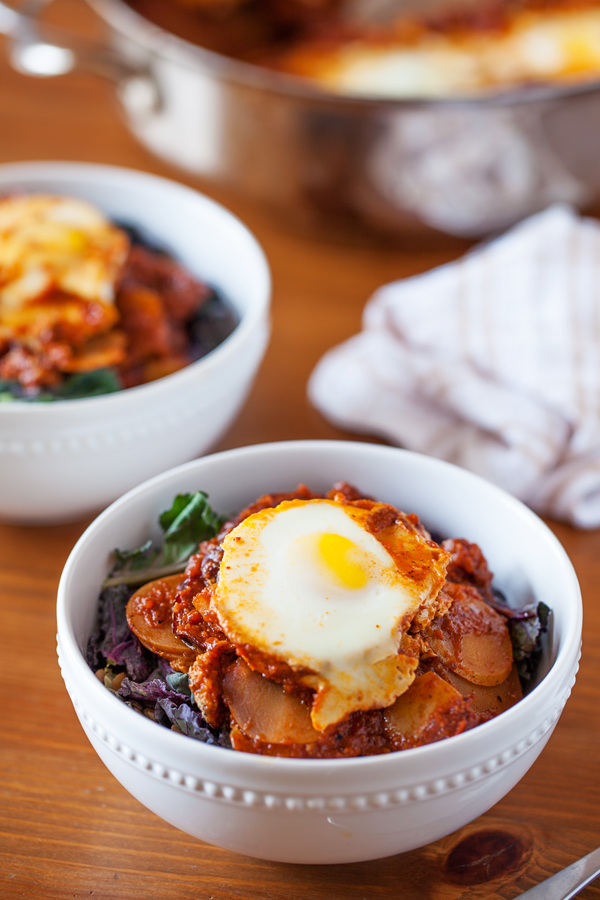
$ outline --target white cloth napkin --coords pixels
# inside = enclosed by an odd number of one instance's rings
[[[429,273],[387,285],[376,292],[365,308],[362,332],[324,355],[309,380],[309,395],[316,408],[341,427],[382,436],[409,449],[439,457],[469,469],[505,488],[540,512],[587,528],[600,527],[600,222],[579,217],[569,207],[555,206],[521,223],[499,239]]]

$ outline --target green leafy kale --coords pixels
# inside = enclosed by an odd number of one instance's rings
[[[76,373],[67,378],[53,393],[54,399],[60,400],[77,399],[103,395],[120,391],[123,387],[116,370],[109,368],[100,368],[92,371]]]
[[[50,402],[58,400],[82,399],[121,391],[123,386],[116,370],[109,368],[102,368],[91,371],[76,373],[67,377],[58,387],[44,391],[32,393],[24,389],[20,383],[16,381],[0,380],[0,402],[24,401],[29,402]]]
[[[115,696],[136,711],[152,718],[160,725],[180,732],[204,743],[229,747],[231,743],[227,729],[215,730],[208,725],[197,706],[191,691],[187,674],[174,671],[166,660],[157,657],[141,648],[147,655],[144,667],[131,670],[131,651],[117,662],[103,655],[98,642],[104,638],[105,649],[117,656],[113,651],[114,641],[121,638],[121,613],[125,611],[120,602],[116,623],[113,614],[114,601],[122,600],[131,592],[122,585],[103,590],[100,600],[101,623],[109,629],[106,634],[99,629],[98,634],[92,636],[86,655],[89,664],[97,675],[100,668],[104,669],[103,678],[104,684]],[[130,632],[130,638],[137,643],[137,638]],[[120,651],[126,648],[121,642]]]
[[[219,734],[211,729],[203,718],[201,712],[190,703],[185,702],[179,704],[168,698],[157,700],[154,711],[156,721],[160,724],[167,727],[175,726],[178,731],[201,742],[215,745],[220,744],[228,747],[229,741],[223,742]]]
[[[115,549],[115,564],[104,584],[105,587],[121,584],[133,585],[140,584],[184,570],[190,556],[197,550],[199,543],[212,537],[218,533],[225,520],[213,511],[204,492],[200,491],[195,493],[181,494],[176,496],[170,509],[163,512],[158,519],[164,533],[162,547],[156,547],[151,540],[132,550]]]
[[[506,603],[505,599],[499,591],[495,591],[495,598],[492,607],[506,618],[513,650],[513,655],[519,676],[523,682],[531,682],[535,676],[542,658],[542,636],[548,632],[552,613],[549,607],[542,602],[521,609],[509,607]]]
[[[159,522],[165,532],[163,547],[163,565],[170,565],[189,558],[196,550],[200,542],[214,536],[221,528],[224,520],[213,511],[204,492],[199,491],[193,494],[183,494],[177,495],[171,508],[160,515]]]
[[[545,603],[539,602],[536,607],[528,611],[528,615],[521,618],[513,617],[509,619],[508,624],[513,650],[513,655],[520,678],[525,682],[533,681],[542,657],[542,635],[548,631],[551,615],[551,610]]]
[[[178,692],[190,698],[193,696],[189,685],[189,678],[188,673],[185,673],[174,671],[170,673],[166,674],[166,681],[169,686],[174,692]]]
[[[132,550],[122,550],[115,548],[114,552],[115,560],[115,564],[110,574],[121,572],[134,572],[148,569],[160,554],[160,549],[154,546],[150,539],[141,546]],[[127,583],[123,581],[114,583]]]
[[[19,401],[32,402],[46,402],[54,399],[53,395],[47,392],[36,393],[34,394],[27,392],[19,382],[0,379],[0,403]]]
[[[126,608],[131,592],[124,584],[105,588],[99,596],[99,613],[97,627],[89,639],[86,656],[89,665],[94,671],[106,667],[117,667],[125,670],[128,677],[137,681],[147,678],[154,667],[153,656],[141,643],[129,628],[126,615]]]

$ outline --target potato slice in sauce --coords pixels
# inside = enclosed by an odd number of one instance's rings
[[[447,680],[464,696],[471,696],[471,700],[474,711],[481,716],[483,721],[493,717],[509,708],[522,699],[522,690],[516,667],[514,664],[508,678],[500,684],[492,686],[478,685],[471,682],[450,670],[446,671]]]
[[[433,672],[428,672],[415,679],[409,689],[397,699],[393,705],[383,711],[384,726],[388,736],[395,749],[406,749],[437,741],[461,732],[477,724],[478,720],[470,705],[454,687]]]
[[[172,608],[176,598],[177,589],[183,578],[183,574],[176,574],[147,583],[138,589],[130,598],[127,605],[127,619],[130,628],[146,648],[165,659],[178,671],[187,671],[196,658],[197,651],[190,648],[172,632]]]
[[[269,680],[257,672],[253,671],[242,659],[237,659],[235,663],[226,669],[223,678],[223,694],[232,716],[243,733],[254,740],[277,744],[312,743],[320,737],[320,733],[314,729],[310,716],[310,711],[300,700],[298,696],[286,692],[280,684]]]
[[[483,601],[476,589],[462,585],[456,593],[452,604],[445,616],[434,619],[430,626],[423,630],[422,635],[431,649],[449,669],[474,684],[488,686],[499,685],[507,679],[513,666],[512,646],[507,626],[504,618]]]

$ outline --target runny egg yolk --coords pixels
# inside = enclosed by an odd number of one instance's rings
[[[364,552],[351,540],[343,535],[331,533],[324,533],[317,538],[317,550],[321,560],[334,578],[344,587],[350,589],[360,589],[366,585],[368,578],[364,563],[365,559]]]

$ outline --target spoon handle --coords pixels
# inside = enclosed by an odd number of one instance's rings
[[[519,900],[569,900],[600,874],[600,847],[589,854],[530,889],[519,895]]]

